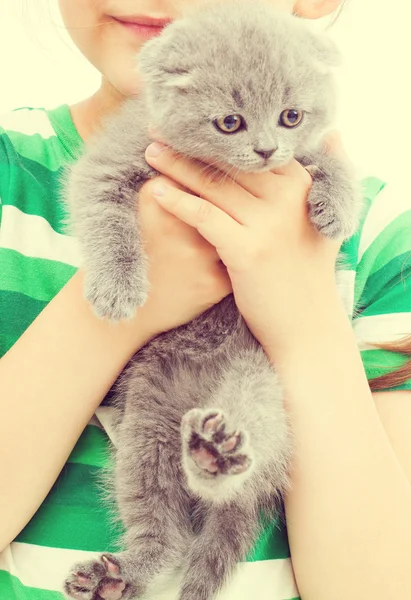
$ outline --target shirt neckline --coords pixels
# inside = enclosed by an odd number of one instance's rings
[[[66,103],[54,109],[47,110],[47,114],[54,130],[58,138],[68,155],[75,160],[81,155],[84,149],[84,142],[77,130],[74,124],[69,107]]]

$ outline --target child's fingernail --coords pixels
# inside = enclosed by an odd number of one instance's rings
[[[165,147],[164,145],[158,142],[157,142],[150,144],[147,149],[147,156],[152,157],[158,157],[164,149]]]
[[[164,196],[166,192],[166,187],[162,184],[155,184],[153,187],[153,195],[160,197]]]

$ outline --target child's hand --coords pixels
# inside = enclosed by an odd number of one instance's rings
[[[227,295],[232,292],[231,283],[226,270],[213,246],[206,241],[197,231],[163,209],[154,201],[146,182],[139,194],[140,220],[149,262],[148,276],[150,283],[149,295],[146,303],[139,311],[142,315],[151,336],[172,329],[189,321],[223,299]],[[176,183],[170,182],[176,193],[184,189]]]
[[[253,173],[236,173],[235,181],[228,175],[198,162],[182,158],[165,147],[156,158],[147,153],[145,158],[153,167],[168,176],[156,178],[148,184],[151,194],[163,184],[164,194],[155,196],[162,207],[197,230],[215,248],[228,270],[237,304],[253,333],[263,345],[272,344],[273,337],[288,336],[319,318],[328,298],[336,297],[335,263],[341,241],[331,241],[319,233],[309,221],[306,200],[312,182],[309,174],[295,159],[275,172]],[[328,144],[336,154],[343,152],[337,139],[333,139]],[[174,186],[173,180],[193,191],[192,195]]]

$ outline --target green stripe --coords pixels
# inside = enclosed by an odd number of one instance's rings
[[[16,341],[16,340],[15,336],[0,334],[0,358],[13,346]]]
[[[119,523],[113,525],[108,514],[114,512],[114,507],[103,501],[101,484],[99,478],[102,471],[98,468],[77,463],[66,464],[50,492],[38,511],[15,541],[49,547],[99,552],[106,551],[115,552],[119,550],[120,540],[122,529]]]
[[[362,187],[365,198],[373,200],[386,186],[386,183],[377,177],[373,176],[368,176],[362,180]]]
[[[46,302],[39,301],[20,293],[6,291],[0,290],[0,352],[0,358],[11,346],[31,324],[40,313],[46,305]]]
[[[96,467],[104,467],[107,463],[108,451],[109,453],[107,436],[99,427],[92,425],[88,425],[79,439],[67,462],[84,464]]]
[[[361,355],[366,374],[368,380],[391,373],[404,365],[407,360],[402,354],[390,352],[379,349],[370,349],[361,351]],[[406,390],[411,389],[411,376],[409,381],[402,385],[391,388],[390,389]]]
[[[12,131],[6,131],[11,143],[20,157],[34,162],[50,171],[56,171],[60,168],[62,163],[61,150],[61,145],[56,135],[45,139],[39,134],[28,135],[24,133]]]
[[[396,257],[378,271],[369,277],[363,290],[355,305],[357,313],[361,316],[371,316],[389,314],[394,314],[400,312],[411,312],[411,250]]]
[[[10,165],[11,159],[9,158],[15,154],[14,150],[10,143],[9,139],[2,131],[0,126],[0,209],[10,185]]]
[[[363,209],[360,218],[359,224],[356,233],[342,244],[338,261],[337,268],[341,269],[354,270],[357,268],[359,244],[361,236],[361,232],[369,210],[375,197],[386,185],[380,180],[373,177],[364,179],[361,183],[361,190],[363,205]]]
[[[355,271],[357,265],[358,255],[359,241],[360,237],[358,233],[357,233],[347,240],[345,240],[341,247],[336,266],[338,270],[350,270]]]
[[[0,600],[62,600],[62,593],[24,586],[16,577],[9,574],[8,572],[0,570],[0,589],[1,593]]]
[[[70,110],[68,105],[65,104],[52,110],[48,110],[47,113],[53,128],[55,130],[60,142],[62,146],[62,153],[64,150],[64,160],[76,160],[84,151],[85,145],[76,128],[72,119]]]
[[[409,232],[411,231],[411,211],[408,211],[400,215],[377,236],[364,253],[359,263],[355,296],[355,304],[357,305],[366,285],[369,289],[371,288],[370,277],[386,267],[390,262],[395,267],[394,261],[398,256],[402,256],[406,262],[407,257],[411,256],[411,236]],[[397,273],[401,273],[404,267],[400,264]]]
[[[13,113],[17,113],[21,111],[36,113],[42,113],[45,123],[48,119],[56,135],[45,138],[40,133],[29,135],[21,132],[8,129],[0,128],[1,133],[6,133],[10,139],[20,155],[33,159],[51,170],[57,170],[61,165],[62,161],[72,160],[79,156],[82,152],[84,148],[84,143],[74,125],[68,105],[64,104],[52,110],[48,110],[41,108],[22,107],[13,111]],[[55,163],[56,169],[52,168]]]
[[[399,255],[407,254],[411,255],[411,209],[396,217],[377,237],[364,254],[363,258],[365,258],[365,254],[370,254],[374,259],[373,261],[371,257],[372,267],[370,271],[371,276],[388,263],[393,260]]]
[[[103,551],[119,551],[122,529],[119,523],[114,524],[109,514],[115,514],[115,505],[103,503],[101,482],[99,478],[102,469],[76,462],[66,464],[53,488],[34,517],[17,538],[16,541],[49,547],[84,550],[96,552]],[[285,527],[279,528],[279,522],[275,521],[268,525],[247,558],[249,562],[282,558],[288,558],[290,554]],[[89,436],[101,439],[95,443],[93,460],[98,452],[102,458],[108,447],[108,442],[103,440],[104,434],[99,434],[90,427],[72,456],[86,459],[88,452],[85,446],[90,440]]]
[[[290,551],[285,524],[279,519],[274,520],[274,521],[264,524],[264,531],[260,536],[252,551],[250,551],[246,559],[249,562],[277,559],[284,559],[290,557]]]
[[[385,388],[379,391],[383,392],[386,391],[411,391],[411,379],[410,379],[403,384],[395,386]]]
[[[42,217],[48,221],[51,226],[56,232],[64,234],[66,229],[67,210],[60,196],[61,192],[60,181],[63,171],[63,167],[54,172],[31,160],[20,156],[13,149],[6,158],[1,152],[0,167],[0,192],[3,205],[13,205],[25,213]]]
[[[60,262],[46,259],[27,257],[16,251],[3,248],[0,248],[0,262],[1,266],[0,277],[0,289],[27,295],[37,300],[44,302],[48,302],[54,297],[76,272],[77,268]]]

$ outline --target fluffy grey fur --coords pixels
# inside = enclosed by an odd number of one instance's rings
[[[86,294],[97,314],[116,320],[129,317],[145,302],[148,293],[147,264],[139,229],[136,193],[147,179],[158,174],[145,163],[144,152],[149,143],[148,122],[158,130],[165,141],[179,153],[208,162],[219,161],[233,166],[233,172],[269,170],[295,157],[305,166],[315,164],[314,182],[308,198],[312,222],[327,236],[349,236],[355,231],[359,206],[355,182],[344,164],[318,150],[321,137],[334,119],[335,99],[332,69],[339,61],[338,53],[329,40],[312,33],[298,18],[276,13],[266,2],[226,2],[211,5],[168,26],[162,36],[146,44],[140,54],[140,67],[145,79],[144,95],[127,102],[72,170],[67,187],[73,230],[78,238],[86,272]],[[140,598],[164,570],[182,568],[184,573],[179,600],[211,600],[224,583],[238,561],[243,559],[258,535],[260,510],[273,511],[288,485],[288,473],[292,452],[292,438],[277,378],[264,353],[247,328],[231,296],[190,323],[158,337],[134,356],[117,383],[115,401],[117,446],[115,454],[116,499],[126,531],[124,552],[76,566],[63,584],[66,595],[79,600],[112,600]],[[212,122],[233,114],[243,116],[245,127],[236,133],[222,133]],[[301,123],[294,128],[280,123],[282,112],[293,109],[304,111]]]

